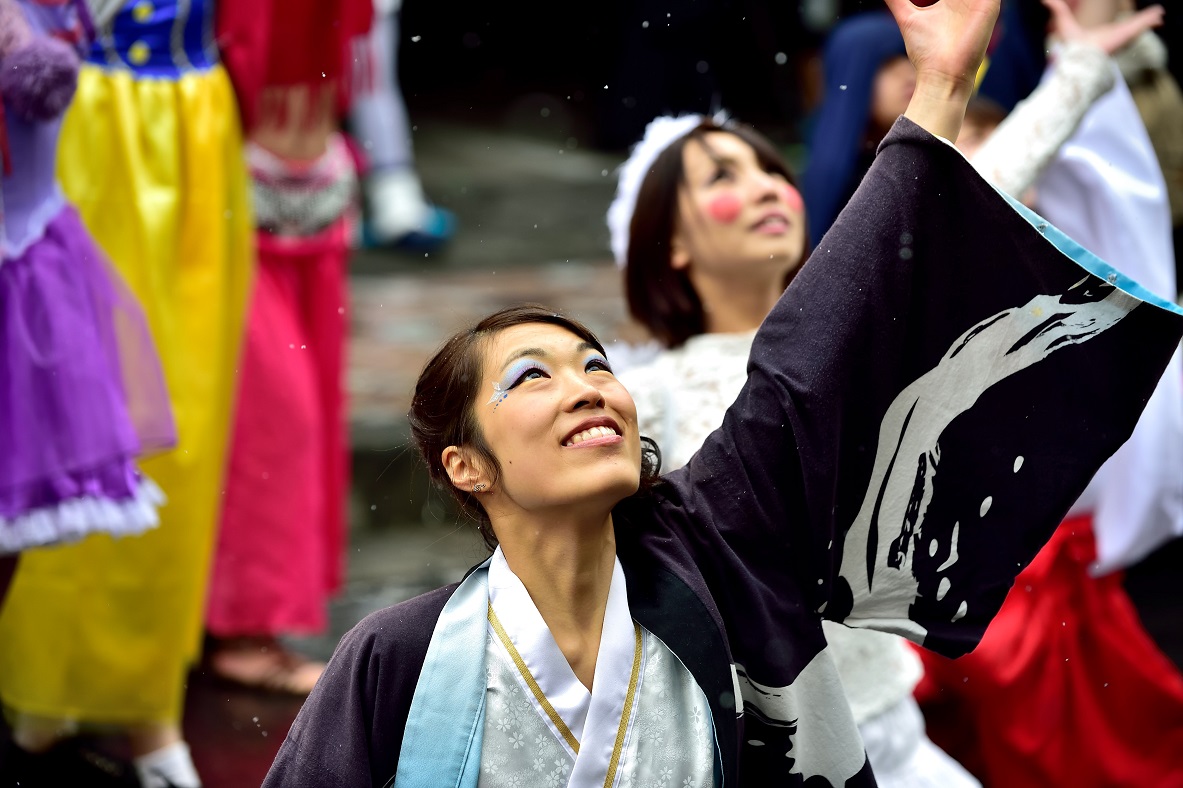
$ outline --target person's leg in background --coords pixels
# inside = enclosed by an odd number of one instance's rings
[[[374,245],[392,245],[418,249],[434,248],[448,241],[455,232],[455,218],[450,211],[434,205],[426,199],[415,165],[407,110],[397,80],[400,0],[375,0],[375,15],[370,35],[356,44],[359,49],[350,114],[350,123],[353,135],[363,149],[367,163],[364,184],[367,217],[366,228],[367,242]]]

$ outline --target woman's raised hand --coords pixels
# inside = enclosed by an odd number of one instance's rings
[[[1113,18],[1099,20],[1096,26],[1085,26],[1065,0],[1042,0],[1051,13],[1052,31],[1053,36],[1064,42],[1081,41],[1097,47],[1111,55],[1126,46],[1143,33],[1162,24],[1164,12],[1162,5],[1152,6],[1119,20]]]
[[[931,133],[952,140],[956,139],[976,77],[999,12],[1001,0],[911,0],[885,0],[901,30],[909,58],[916,69],[916,85],[912,100],[905,115]]]
[[[914,0],[885,0],[901,30],[910,59],[917,70],[917,80],[931,79],[963,83],[971,89],[999,13],[1000,0],[938,0],[921,5]]]

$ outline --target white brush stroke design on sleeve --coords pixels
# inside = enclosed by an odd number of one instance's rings
[[[946,353],[937,366],[906,387],[895,399],[881,422],[874,466],[860,511],[846,535],[840,572],[853,593],[853,607],[846,624],[888,631],[922,642],[927,630],[908,618],[908,609],[918,596],[918,581],[913,570],[913,551],[925,548],[924,525],[940,460],[939,438],[954,418],[973,407],[983,393],[998,382],[1047,358],[1058,349],[1090,340],[1118,323],[1142,302],[1137,299],[1090,276],[1061,295],[1038,295],[1023,307],[1006,310],[983,320],[963,334]],[[953,620],[966,614],[964,601]],[[946,595],[949,583],[941,586]]]
[[[844,697],[840,676],[829,649],[825,648],[812,659],[790,685],[783,687],[766,686],[750,678],[742,665],[733,665],[733,673],[742,701],[743,715],[761,721],[762,725],[748,724],[746,747],[771,750],[770,759],[787,765],[790,774],[801,774],[805,780],[821,775],[832,786],[842,786],[862,768],[866,758],[862,740],[851,714],[834,714],[834,701]]]

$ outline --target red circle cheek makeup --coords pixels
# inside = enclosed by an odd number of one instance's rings
[[[782,195],[788,207],[794,212],[803,212],[805,208],[803,199],[799,191],[789,184],[782,185]]]
[[[738,218],[742,208],[742,204],[739,198],[730,194],[724,194],[714,198],[706,206],[707,214],[716,221],[727,224],[733,223]]]

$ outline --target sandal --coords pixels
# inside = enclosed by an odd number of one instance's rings
[[[244,638],[217,642],[207,660],[209,670],[215,677],[243,687],[279,694],[307,697],[327,665],[323,662],[315,661],[288,650],[276,640],[269,638]]]

